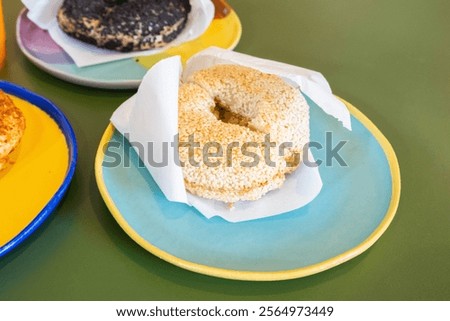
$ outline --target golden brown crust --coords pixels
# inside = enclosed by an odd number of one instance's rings
[[[15,106],[10,97],[0,90],[0,170],[4,169],[8,163],[8,156],[17,146],[19,144],[25,129],[25,119],[23,114],[20,109]]]
[[[278,188],[283,184],[286,174],[293,171],[298,165],[290,167],[286,162],[294,158],[301,160],[301,149],[309,140],[309,108],[299,90],[289,85],[279,77],[262,73],[251,68],[234,65],[218,65],[211,68],[197,72],[190,77],[187,82],[181,85],[179,93],[179,149],[180,159],[183,164],[183,173],[187,190],[192,193],[199,196],[231,203],[242,200],[256,200],[268,192]],[[217,118],[224,112],[217,112],[217,105],[231,113],[232,123],[228,123]],[[211,143],[209,152],[217,153],[217,146],[221,146],[222,150],[221,156],[205,158],[204,146]],[[268,134],[271,142],[276,142],[276,147],[266,150],[264,143]],[[283,154],[279,154],[279,146],[284,142],[292,143],[292,147],[285,149]],[[189,150],[185,144],[190,141],[190,135],[198,146]],[[247,143],[246,149],[251,155],[240,149]],[[270,164],[266,161],[270,155]],[[259,161],[255,162],[255,156]]]

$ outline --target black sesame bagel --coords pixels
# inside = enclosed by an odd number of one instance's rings
[[[97,47],[125,52],[145,50],[162,47],[174,40],[184,28],[191,8],[189,0],[65,0],[57,13],[58,25],[68,35],[90,44],[96,45]]]

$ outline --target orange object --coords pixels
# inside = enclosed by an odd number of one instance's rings
[[[231,9],[230,5],[228,4],[226,0],[212,0],[213,3],[215,7],[215,19],[220,19],[224,18],[230,13]]]
[[[4,22],[3,13],[2,0],[0,0],[0,68],[2,68],[4,64],[6,56],[6,39]]]

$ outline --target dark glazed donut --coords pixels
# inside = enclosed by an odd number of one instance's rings
[[[65,0],[58,12],[57,18],[59,26],[66,34],[82,41],[102,48],[126,52],[144,50],[163,47],[175,39],[185,27],[191,7],[189,0]]]

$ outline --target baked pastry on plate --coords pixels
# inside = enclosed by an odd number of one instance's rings
[[[9,162],[9,157],[8,157],[19,144],[25,129],[25,119],[21,110],[15,106],[11,99],[4,92],[0,90],[0,171],[5,169]]]
[[[57,20],[60,27],[66,34],[82,41],[102,48],[125,52],[145,50],[163,47],[175,39],[185,27],[191,7],[189,0],[65,0],[57,13]]]

